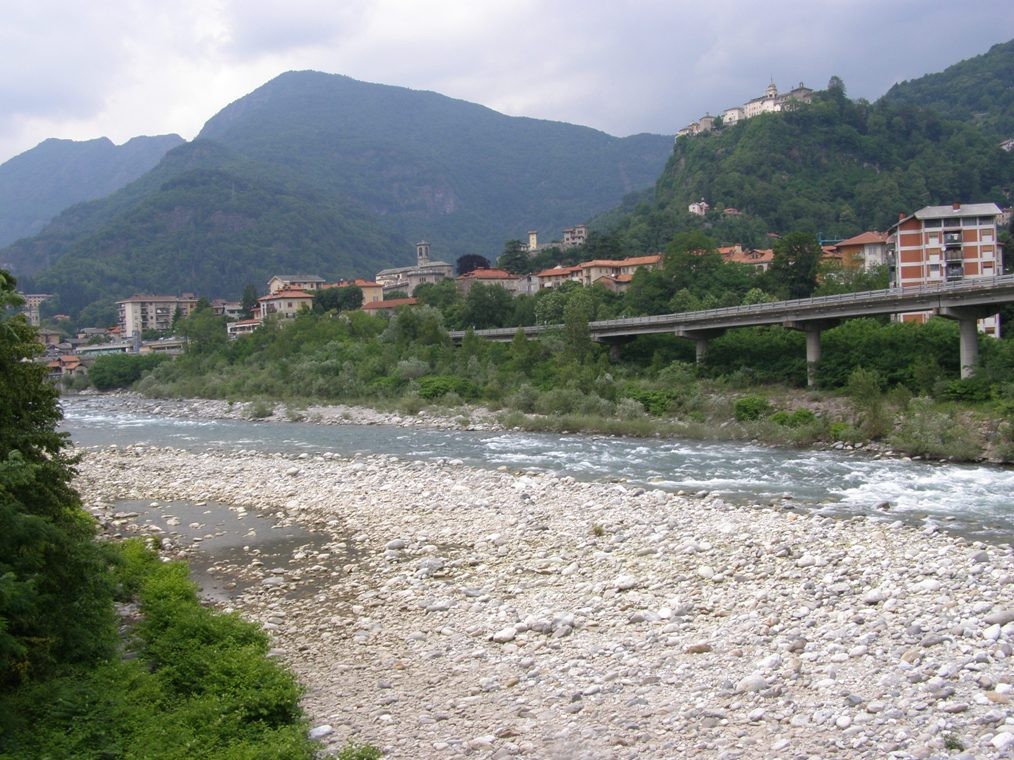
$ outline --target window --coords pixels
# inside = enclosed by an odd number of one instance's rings
[[[924,222],[924,227],[928,229],[931,228],[938,228],[942,226],[942,219],[929,219]]]

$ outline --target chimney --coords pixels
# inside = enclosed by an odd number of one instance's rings
[[[899,222],[905,219],[905,213],[903,212],[899,212],[898,215],[898,220]]]
[[[961,203],[959,202],[953,202],[952,205],[952,210],[957,211],[961,210]]]

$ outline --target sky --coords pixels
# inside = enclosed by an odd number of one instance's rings
[[[308,69],[347,75],[360,80],[433,91],[484,105],[506,114],[572,122],[620,136],[642,132],[670,134],[707,112],[714,114],[761,94],[771,80],[783,91],[801,82],[820,90],[834,74],[844,79],[850,97],[875,100],[894,83],[937,71],[1014,37],[1014,4],[1009,0],[695,0],[285,0],[101,0],[1,0],[0,5],[0,164],[50,137],[79,140],[107,137],[119,145],[134,136],[176,133],[190,140],[217,111],[285,71]]]

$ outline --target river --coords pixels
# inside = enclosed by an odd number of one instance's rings
[[[615,480],[672,491],[709,491],[737,504],[788,501],[799,508],[843,516],[861,514],[889,520],[901,519],[943,528],[995,543],[1014,541],[1014,469],[991,466],[925,462],[873,457],[862,453],[779,449],[745,444],[509,432],[482,432],[379,425],[326,425],[298,422],[269,422],[235,419],[205,419],[164,416],[135,409],[116,396],[81,396],[62,399],[65,418],[62,427],[79,447],[139,444],[192,450],[251,450],[292,453],[331,452],[341,455],[382,453],[415,460],[458,459],[476,467],[547,471],[586,480]]]

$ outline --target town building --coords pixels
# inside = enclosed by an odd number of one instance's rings
[[[230,301],[223,299],[215,299],[210,303],[215,314],[231,320],[238,319],[243,316],[243,309],[241,301]]]
[[[312,308],[314,295],[305,291],[294,289],[283,289],[258,299],[260,320],[262,321],[270,316],[275,316],[286,319],[295,317],[301,310]]]
[[[530,289],[525,285],[531,278],[519,276],[498,268],[478,268],[457,277],[457,287],[463,295],[467,295],[474,283],[481,283],[489,285],[499,285],[515,296],[528,293]]]
[[[569,281],[576,281],[587,287],[602,281],[605,286],[614,289],[624,289],[636,271],[642,268],[653,269],[660,265],[662,258],[660,253],[646,256],[632,257],[620,260],[592,260],[568,267],[556,267],[542,271],[536,275],[539,289],[553,288]]]
[[[761,96],[752,99],[740,106],[735,106],[724,110],[722,114],[722,127],[731,126],[764,113],[771,113],[786,110],[797,103],[808,103],[812,101],[813,91],[802,83],[786,93],[779,93],[776,86],[772,80]],[[676,138],[706,133],[715,129],[715,118],[707,114],[699,120],[679,130],[676,134]]]
[[[257,318],[241,320],[233,322],[227,323],[227,333],[230,339],[243,335],[251,333],[259,327],[262,323],[261,319]]]
[[[181,296],[155,295],[143,295],[137,294],[127,299],[117,302],[118,312],[118,325],[121,337],[128,338],[141,335],[146,331],[155,331],[166,332],[170,330],[177,313],[181,318],[188,316],[197,305],[197,298],[192,294],[185,294]]]
[[[421,241],[416,244],[416,264],[412,266],[384,269],[376,274],[375,281],[380,284],[385,295],[395,291],[402,291],[411,294],[419,284],[437,282],[453,276],[453,265],[443,261],[436,261],[430,260],[430,244],[425,241]]]
[[[927,206],[907,216],[903,215],[888,231],[886,258],[890,269],[891,286],[905,288],[923,285],[961,281],[966,279],[992,277],[1003,273],[998,237],[997,220],[1001,213],[999,207],[992,203],[954,204],[944,206]],[[980,331],[999,337],[999,319],[994,315],[978,321]],[[897,315],[901,321],[924,321],[931,315],[930,311]]]
[[[588,227],[582,223],[571,228],[567,228],[563,230],[562,248],[568,248],[577,247],[585,244],[587,240]]]
[[[30,324],[37,327],[41,324],[40,308],[42,303],[52,297],[51,294],[25,294],[21,293],[20,295],[24,300],[24,311]]]
[[[334,283],[328,283],[322,286],[323,289],[338,287],[347,287],[354,286],[361,289],[363,296],[363,304],[372,303],[378,301],[383,300],[383,285],[379,283],[361,278],[357,278],[353,280],[340,280]]]
[[[702,198],[700,201],[689,204],[688,209],[689,213],[700,216],[705,216],[710,208],[710,205]]]
[[[774,257],[773,249],[744,249],[740,244],[719,248],[718,252],[726,262],[748,265],[761,272],[767,271]]]
[[[299,274],[293,275],[275,275],[268,282],[268,295],[272,295],[282,290],[300,290],[313,293],[312,292],[323,286],[325,280],[317,275]]]
[[[875,231],[868,231],[836,243],[834,248],[841,257],[842,267],[848,269],[859,269],[867,271],[887,263],[887,234]]]

